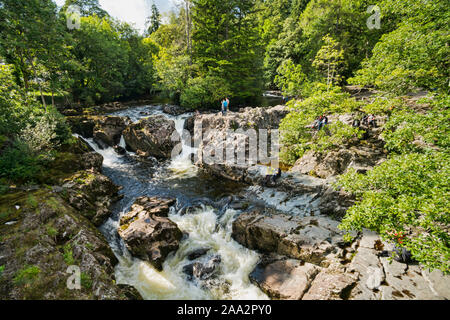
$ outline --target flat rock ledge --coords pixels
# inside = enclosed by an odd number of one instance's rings
[[[437,270],[430,272],[419,265],[401,263],[382,256],[382,250],[391,250],[393,246],[382,242],[377,234],[366,230],[359,234],[352,234],[356,238],[351,244],[342,240],[343,232],[338,229],[338,222],[324,216],[300,218],[282,214],[270,214],[261,210],[242,214],[233,224],[233,239],[250,249],[259,251],[262,255],[260,262],[250,275],[250,280],[272,299],[293,300],[413,300],[450,299],[450,277]]]
[[[176,199],[166,199],[142,197],[136,200],[130,211],[121,218],[118,232],[120,236],[124,241],[129,252],[134,256],[151,263],[157,270],[162,270],[162,266],[165,260],[170,253],[178,250],[180,241],[182,237],[182,233],[175,223],[168,218],[170,207],[176,203]]]

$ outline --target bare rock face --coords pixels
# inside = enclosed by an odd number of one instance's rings
[[[174,222],[167,217],[171,206],[175,204],[176,200],[172,199],[168,199],[148,198],[145,197],[137,199],[130,212],[123,216],[120,221],[119,234],[125,243],[127,248],[132,255],[150,262],[157,270],[162,270],[162,264],[170,253],[177,250],[182,237],[182,233]]]
[[[346,172],[351,168],[355,169],[358,173],[364,173],[371,170],[387,158],[381,146],[369,145],[360,145],[338,150],[331,151],[324,155],[313,151],[309,151],[301,158],[297,161],[291,171],[303,174],[311,174],[324,179],[340,175]]]
[[[320,268],[312,264],[306,263],[297,260],[289,259],[287,260],[279,260],[267,265],[262,264],[256,267],[254,271],[250,275],[250,280],[273,299],[292,300],[301,300],[304,295],[308,290],[313,280],[320,271]]]
[[[169,120],[163,116],[157,116],[144,119],[127,127],[123,133],[127,147],[136,152],[146,157],[151,156],[162,159],[166,159],[170,158],[173,150],[178,143],[177,140],[178,135],[176,131],[174,121]]]
[[[327,256],[334,253],[337,244],[342,242],[342,233],[337,227],[339,223],[324,216],[317,217],[297,218],[281,214],[271,215],[266,215],[257,211],[253,211],[255,212],[242,214],[233,224],[233,237],[236,241],[250,249],[257,250],[267,253],[275,253],[292,258],[319,265],[326,262]]]
[[[119,199],[118,193],[120,188],[117,186],[107,177],[97,173],[80,172],[67,179],[63,187],[64,191],[64,197],[71,206],[76,209],[85,217],[91,221],[94,225],[98,227],[103,224],[106,219],[111,215],[110,206]]]
[[[96,141],[98,145],[104,148],[107,147],[113,147],[119,144],[122,133],[125,129],[131,122],[131,120],[124,117],[120,117],[109,116],[105,117],[99,117],[97,121],[93,131],[93,135],[94,141]]]
[[[345,273],[341,273],[331,272],[324,270],[316,276],[309,289],[307,293],[303,296],[302,300],[347,300],[350,293],[355,284],[357,279],[353,276]]]
[[[164,113],[165,113],[176,116],[180,115],[186,112],[186,109],[183,108],[179,106],[175,105],[165,105],[163,108]]]
[[[271,148],[271,138],[272,130],[277,129],[282,119],[287,115],[288,111],[285,106],[279,106],[268,109],[266,108],[248,108],[242,109],[238,112],[229,112],[225,117],[220,113],[203,115],[195,117],[195,140],[200,142],[198,150],[198,159],[196,165],[216,175],[221,176],[234,181],[244,181],[249,169],[259,161],[264,163],[266,159],[250,156],[250,141],[256,140],[255,149],[257,149],[258,141],[259,129],[266,129],[268,144],[267,146],[269,153]],[[227,155],[226,150],[232,150],[233,158]],[[254,137],[248,132],[256,132]],[[232,151],[227,151],[230,155]]]

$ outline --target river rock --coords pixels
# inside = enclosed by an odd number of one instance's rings
[[[101,147],[105,148],[109,147],[113,147],[119,144],[122,134],[125,129],[131,122],[129,118],[113,116],[108,116],[104,117],[97,117],[95,126],[93,132],[93,137],[95,142]]]
[[[165,105],[163,108],[163,112],[171,115],[176,116],[186,113],[186,109],[183,108],[179,106],[173,105]]]
[[[110,208],[119,198],[118,192],[121,189],[116,185],[107,177],[98,173],[92,172],[80,172],[67,179],[64,185],[62,194],[69,204],[80,212],[84,216],[92,222],[95,226],[99,227],[111,214]]]
[[[216,175],[221,176],[234,181],[244,181],[247,174],[247,170],[259,161],[265,163],[270,161],[268,157],[263,158],[258,156],[254,157],[249,157],[250,144],[250,140],[254,140],[259,134],[258,129],[266,129],[268,138],[268,150],[271,151],[271,138],[272,130],[278,129],[280,121],[285,117],[288,111],[284,105],[271,108],[243,108],[241,113],[229,112],[225,117],[220,114],[212,114],[200,115],[195,118],[195,141],[199,144],[196,165]],[[252,137],[249,130],[255,130],[256,135]],[[258,140],[251,148],[257,149],[258,145]],[[228,153],[223,150],[230,150]],[[237,159],[243,160],[238,162]]]
[[[123,133],[126,144],[128,148],[137,153],[141,153],[145,157],[151,156],[162,159],[166,159],[170,158],[175,147],[178,143],[180,138],[175,128],[175,123],[163,116],[157,116],[144,119],[127,127]]]
[[[183,267],[183,272],[187,275],[190,280],[194,279],[203,280],[207,280],[213,277],[217,273],[221,263],[221,256],[214,256],[204,263],[198,262],[193,263],[187,265]]]
[[[343,234],[337,227],[339,223],[326,217],[321,216],[317,217],[308,217],[304,218],[294,217],[282,214],[268,215],[257,210],[252,212],[242,214],[233,222],[233,231],[232,236],[236,241],[250,249],[257,250],[268,253],[275,253],[319,265],[327,259],[327,256],[335,251],[337,244],[341,243]]]
[[[119,234],[124,241],[129,252],[133,255],[149,262],[158,270],[162,270],[162,264],[171,252],[178,250],[180,241],[183,235],[175,223],[167,217],[171,206],[175,205],[176,199],[170,199],[148,198],[144,197],[136,200],[130,211],[120,219]]]
[[[287,260],[280,260],[266,265],[262,264],[257,266],[254,271],[250,274],[250,280],[273,299],[292,300],[301,300],[303,296],[310,286],[316,275],[320,272],[320,268],[312,264],[306,263],[297,260],[289,259]]]

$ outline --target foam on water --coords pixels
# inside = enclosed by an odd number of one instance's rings
[[[178,251],[165,261],[163,272],[159,272],[149,264],[136,259],[121,259],[120,263],[116,268],[116,278],[119,283],[132,285],[137,288],[145,299],[166,299],[170,300],[179,299],[218,299],[253,300],[268,299],[268,297],[249,281],[248,275],[254,268],[260,259],[258,254],[243,247],[231,238],[232,221],[237,212],[229,209],[219,220],[215,211],[211,208],[200,209],[197,213],[183,216],[171,213],[170,218],[177,224],[181,231],[189,233],[189,238],[182,242]],[[193,251],[202,248],[211,248],[208,255],[220,255],[222,261],[218,277],[212,286],[202,287],[202,283],[194,281],[188,281],[183,271],[183,267],[191,262],[187,260],[187,255]]]

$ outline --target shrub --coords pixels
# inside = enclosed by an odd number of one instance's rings
[[[187,87],[181,94],[181,105],[186,108],[192,109],[197,108],[210,108],[216,106],[220,106],[220,101],[230,94],[230,89],[224,80],[218,77],[208,76],[204,78],[200,77],[189,79]]]
[[[341,177],[339,183],[345,190],[357,196],[357,204],[349,209],[339,228],[349,231],[353,230],[360,231],[365,228],[378,232],[384,240],[393,242],[411,251],[414,258],[425,266],[434,269],[438,269],[450,274],[450,236],[447,228],[450,223],[450,215],[448,214],[450,189],[448,184],[450,157],[447,153],[421,154],[412,154],[396,156],[370,171],[366,175],[358,174],[353,170]],[[406,235],[400,238],[398,234]]]
[[[25,266],[25,267],[17,272],[14,278],[14,283],[17,285],[27,284],[34,281],[40,273],[41,271],[39,267],[37,266]]]
[[[282,146],[281,151],[281,158],[285,163],[292,164],[308,150],[314,150],[322,152],[326,152],[336,147],[344,145],[354,137],[360,134],[358,130],[341,122],[337,121],[328,125],[327,130],[323,130],[316,134],[311,128],[314,121],[318,116],[325,114],[340,114],[349,113],[358,109],[360,104],[338,88],[333,88],[327,92],[325,86],[317,86],[315,94],[303,101],[291,102],[289,106],[291,112],[281,121],[280,128]]]

